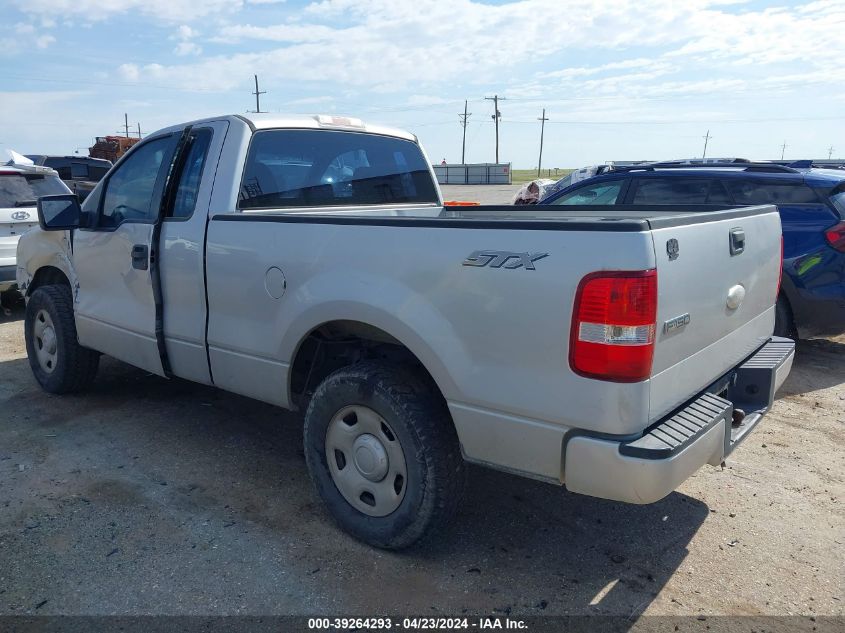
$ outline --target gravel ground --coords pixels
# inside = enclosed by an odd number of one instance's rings
[[[301,416],[257,402],[179,380],[165,380],[104,357],[94,390],[83,396],[56,397],[43,393],[32,378],[24,350],[21,308],[0,319],[0,614],[337,614],[342,615],[506,613],[517,615],[588,614],[637,615],[844,615],[845,524],[842,501],[845,490],[845,337],[801,342],[792,372],[771,412],[723,469],[706,466],[666,499],[650,506],[631,506],[570,494],[564,488],[472,467],[466,501],[451,530],[425,546],[402,553],[376,552],[337,531],[312,494],[301,448]],[[466,199],[466,189],[495,203],[511,192],[463,186],[446,191],[446,199]]]

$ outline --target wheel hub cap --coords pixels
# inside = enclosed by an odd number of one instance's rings
[[[47,373],[52,373],[55,369],[58,357],[57,350],[57,337],[52,319],[47,310],[39,310],[36,315],[33,325],[32,336],[32,341],[35,352],[36,358],[41,369]]]
[[[354,463],[359,472],[366,478],[371,481],[376,482],[382,480],[388,472],[389,466],[389,461],[387,453],[383,445],[374,435],[368,434],[362,434],[357,438],[353,444]]]
[[[362,405],[352,405],[343,408],[334,415],[327,428],[325,447],[326,461],[334,484],[345,500],[357,510],[369,516],[387,516],[398,508],[404,498],[407,485],[407,469],[404,452],[397,436],[382,416],[372,409]]]

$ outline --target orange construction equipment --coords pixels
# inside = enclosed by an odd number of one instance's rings
[[[134,145],[141,139],[123,136],[106,136],[104,137],[96,137],[94,145],[89,148],[89,156],[95,158],[107,159],[114,163]]]

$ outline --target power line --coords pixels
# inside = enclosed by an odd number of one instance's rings
[[[545,121],[549,120],[545,115],[545,108],[543,108],[542,116],[537,119],[541,121],[541,129],[540,146],[538,162],[538,168],[537,177],[540,178],[541,171],[542,157],[543,148],[544,130]]]
[[[466,129],[469,117],[473,113],[468,113],[468,102],[469,101],[465,100],[465,105],[463,114],[458,114],[460,119],[460,123],[463,129],[462,138],[463,136],[462,145],[462,154],[461,165],[465,164],[466,133]]]

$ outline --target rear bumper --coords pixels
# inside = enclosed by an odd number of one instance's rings
[[[704,464],[718,465],[743,441],[771,407],[775,393],[788,376],[794,358],[794,341],[774,337],[753,355],[683,406],[647,430],[641,437],[627,441],[617,441],[575,432],[567,441],[565,449],[565,484],[570,491],[598,497],[639,504],[652,503],[666,496]],[[739,408],[746,414],[740,425],[733,425],[733,413]]]

